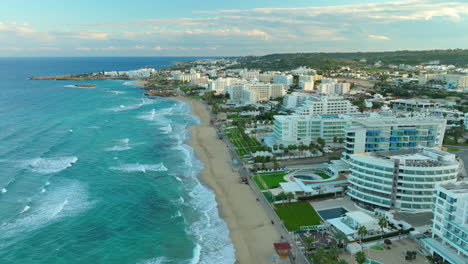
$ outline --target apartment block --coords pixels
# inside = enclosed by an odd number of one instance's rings
[[[423,238],[422,241],[425,249],[436,259],[442,262],[451,264],[468,263],[468,181],[460,181],[436,186],[436,192],[434,202],[434,214],[432,230],[432,236],[429,238]]]

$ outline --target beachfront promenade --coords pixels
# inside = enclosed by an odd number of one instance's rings
[[[270,256],[264,256],[267,258],[260,263],[272,263],[273,251],[273,243],[278,242],[289,242],[292,247],[290,258],[290,263],[305,264],[309,264],[309,262],[297,246],[294,240],[294,236],[289,233],[284,225],[277,215],[272,205],[267,200],[253,180],[252,174],[246,169],[242,160],[235,151],[235,147],[229,141],[227,136],[222,131],[221,133],[223,140],[214,139],[220,143],[224,142],[225,148],[227,147],[230,159],[227,161],[235,178],[234,182],[242,188],[248,188],[247,186],[239,183],[240,177],[245,177],[248,179],[249,192],[255,195],[256,202],[262,209],[267,219],[266,225],[273,227],[277,234],[277,239],[273,239],[270,241],[266,241],[267,245],[262,246],[271,248],[271,252]],[[184,98],[185,101],[191,104],[193,111],[195,108],[203,108],[208,115],[210,120],[215,120],[215,118],[208,106],[204,102],[192,99],[188,99]],[[203,117],[199,116],[201,123],[208,123],[209,120],[202,120]],[[233,160],[237,160],[238,167],[233,167]],[[217,135],[214,127],[210,126],[210,129],[214,131],[214,138]],[[260,218],[261,214],[257,211],[255,216]],[[242,213],[249,214],[248,208]],[[222,203],[220,207],[224,207]],[[200,115],[200,113],[196,113],[195,114]],[[235,241],[234,244],[236,246]]]

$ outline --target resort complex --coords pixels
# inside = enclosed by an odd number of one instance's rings
[[[395,95],[403,85],[415,85],[419,90],[415,94],[424,92],[428,85],[441,85],[441,81],[424,80],[427,84],[418,84],[417,75],[403,75],[392,68],[386,74],[347,67],[331,71],[315,70],[305,67],[281,71],[273,70],[266,71],[235,66],[242,63],[234,59],[208,59],[179,64],[177,70],[162,70],[151,73],[146,87],[149,96],[159,95],[170,96],[190,103],[197,115],[202,116],[199,127],[192,131],[197,145],[197,155],[201,155],[207,168],[206,173],[213,176],[206,183],[222,196],[221,203],[241,199],[260,216],[248,215],[248,225],[243,214],[236,210],[236,223],[226,216],[228,226],[237,228],[241,222],[249,227],[245,237],[252,232],[261,238],[270,237],[269,257],[258,263],[294,263],[307,264],[330,263],[377,263],[467,263],[467,216],[468,210],[466,174],[466,107],[467,99],[402,97]],[[260,228],[269,230],[261,236]],[[451,95],[462,91],[445,92]],[[249,193],[255,200],[248,200]],[[235,196],[238,190],[242,197]]]

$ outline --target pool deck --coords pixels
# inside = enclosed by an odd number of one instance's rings
[[[311,201],[310,203],[314,208],[314,209],[318,211],[323,210],[335,208],[342,207],[348,211],[349,212],[356,211],[360,211],[360,209],[354,205],[354,201],[353,203],[350,198],[346,196],[346,197],[322,200],[318,201]]]
[[[424,256],[418,251],[419,245],[414,241],[407,238],[399,240],[392,241],[391,250],[387,249],[386,245],[379,245],[385,249],[382,251],[367,249],[364,250],[368,259],[371,260],[377,261],[384,264],[399,264],[406,263],[419,264],[423,264],[428,263],[425,256]],[[416,251],[417,255],[416,259],[408,263],[405,259],[406,251]],[[344,253],[339,257],[345,260],[349,263],[355,263],[354,255],[348,253]]]

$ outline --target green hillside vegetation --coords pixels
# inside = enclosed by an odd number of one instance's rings
[[[296,68],[300,66],[306,66],[322,70],[331,70],[336,69],[342,66],[363,66],[381,61],[385,64],[407,64],[412,65],[430,62],[431,61],[439,60],[441,64],[452,64],[459,67],[468,66],[468,49],[453,49],[449,50],[404,51],[372,52],[336,53],[300,53],[278,54],[273,54],[262,56],[249,56],[236,58],[241,65],[232,66],[235,68],[252,68],[259,69],[264,71],[269,70],[288,70]],[[367,59],[366,63],[360,62],[361,59]]]

